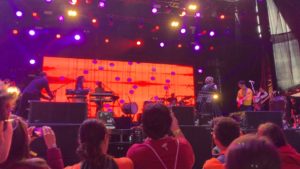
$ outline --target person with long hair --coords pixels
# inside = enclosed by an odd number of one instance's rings
[[[268,123],[261,124],[258,129],[258,136],[262,137],[266,137],[274,144],[278,151],[280,156],[282,168],[280,169],[299,169],[300,167],[300,154],[290,145],[289,145],[281,128],[277,125],[273,123],[267,122]]]
[[[257,138],[257,136],[248,134],[240,137],[234,140],[229,147],[226,156],[226,161],[225,168],[228,169],[281,169],[279,154],[274,146],[269,140],[262,138]]]
[[[2,81],[0,81],[0,164],[4,162],[5,162],[8,157],[12,139],[13,131],[13,127],[11,121],[9,120],[11,113],[14,108],[19,95],[19,90],[15,87]]]
[[[13,122],[13,135],[9,152],[8,156],[6,160],[6,161],[1,164],[0,163],[0,168],[8,168],[23,160],[29,159],[31,158],[30,149],[30,139],[31,134],[33,131],[34,127],[28,128],[26,123],[20,118],[16,116],[12,116],[11,119]],[[42,128],[42,135],[45,141],[47,148],[48,163],[51,168],[54,169],[63,169],[63,163],[61,154],[59,149],[57,148],[56,143],[56,139],[53,130],[49,127],[45,126],[43,127]]]
[[[84,121],[80,127],[78,136],[79,142],[79,147],[77,148],[77,152],[81,160],[81,162],[72,166],[67,167],[64,169],[133,169],[132,161],[128,158],[114,158],[108,155],[107,153],[109,142],[109,134],[104,124],[96,119],[89,119]]]

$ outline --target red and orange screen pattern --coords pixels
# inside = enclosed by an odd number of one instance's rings
[[[130,102],[136,102],[138,106],[139,112],[141,111],[144,101],[158,101],[162,98],[166,98],[170,97],[171,93],[175,93],[179,101],[186,96],[190,96],[194,97],[194,81],[193,68],[188,66],[148,63],[130,62],[106,60],[86,59],[55,57],[51,57],[45,56],[43,63],[43,70],[47,73],[51,90],[57,90],[55,101],[60,102],[68,102],[67,98],[65,94],[66,89],[75,89],[75,79],[79,76],[84,76],[85,78],[84,87],[90,89],[90,93],[93,93],[96,86],[96,82],[101,81],[106,91],[114,91],[120,98],[116,104],[106,103],[104,106],[106,110],[113,110],[116,116],[121,116],[122,112],[121,108],[122,104]],[[89,101],[89,117],[95,117],[96,105]],[[194,101],[193,98],[187,101],[187,104],[193,105]]]

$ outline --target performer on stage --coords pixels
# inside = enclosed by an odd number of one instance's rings
[[[260,87],[258,91],[255,95],[253,101],[254,99],[254,107],[255,111],[260,111],[269,109],[266,107],[268,107],[266,103],[267,103],[267,100],[269,100],[269,95],[267,91],[261,87]]]
[[[84,89],[84,84],[83,86],[84,82],[84,79],[85,81],[84,76],[78,76],[76,80],[75,89],[75,91],[79,91]]]
[[[238,87],[240,88],[238,92],[236,100],[238,105],[238,110],[241,111],[253,111],[252,103],[253,97],[253,93],[251,89],[249,88],[247,88],[245,81],[239,81],[238,83]]]
[[[99,81],[96,83],[97,87],[95,89],[95,93],[101,93],[105,92],[105,90],[103,86],[101,81]]]
[[[218,90],[217,87],[217,86],[214,82],[214,78],[210,76],[207,76],[205,80],[205,84],[201,89],[202,93],[203,91],[206,92],[216,92]]]
[[[217,86],[214,82],[214,78],[210,76],[207,76],[205,80],[205,84],[201,89],[198,94],[197,102],[199,103],[198,109],[201,113],[206,114],[212,114],[213,117],[219,116],[221,113],[218,104],[214,101],[213,96],[218,90]]]
[[[97,87],[95,89],[95,93],[101,93],[105,92],[105,89],[103,87],[102,82],[99,81],[96,83]],[[102,110],[103,108],[103,99],[102,101],[100,97],[99,99],[100,100],[95,102],[97,106],[96,112],[98,112]]]
[[[178,101],[175,95],[175,93],[172,93],[170,98],[167,99],[167,101],[169,104],[169,106],[176,106]]]
[[[21,98],[19,108],[17,114],[25,119],[29,118],[28,117],[28,113],[29,103],[30,100],[39,100],[42,98],[50,101],[51,100],[55,97],[54,96],[51,91],[49,87],[49,85],[46,73],[42,72],[35,78],[35,79],[30,82],[28,86],[24,89]],[[42,94],[42,90],[45,89],[48,95],[49,96]]]

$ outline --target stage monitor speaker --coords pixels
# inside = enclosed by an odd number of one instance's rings
[[[45,126],[49,126],[52,128],[56,135],[57,145],[61,150],[65,166],[70,165],[80,162],[79,161],[79,159],[77,155],[76,150],[78,146],[78,136],[79,124],[35,124],[33,123],[29,125],[32,126],[38,127]],[[39,157],[46,158],[46,146],[42,137],[40,137],[36,139],[31,143],[31,149],[34,153],[35,151]]]
[[[194,125],[194,107],[184,106],[174,106],[173,108],[172,106],[172,111],[173,111],[177,119],[178,119],[179,125]]]
[[[257,111],[253,112],[245,112],[245,116],[243,120],[243,127],[248,130],[256,130],[260,124],[268,122],[271,122],[276,124],[280,126],[281,127],[283,126],[282,119],[283,114],[282,112],[274,111]]]
[[[86,119],[87,115],[87,104],[85,103],[80,103],[58,102],[49,102],[31,101],[30,104],[29,119],[29,123],[81,123]]]
[[[211,153],[212,147],[212,143],[211,130],[208,128],[201,126],[180,126],[180,127],[186,138],[189,142],[193,148],[193,149],[195,156],[195,163],[193,169],[198,169],[203,167],[204,162],[212,157]]]

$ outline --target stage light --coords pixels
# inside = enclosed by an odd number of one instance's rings
[[[15,36],[16,35],[19,33],[17,29],[13,29],[12,32]]]
[[[177,46],[178,48],[182,48],[182,44],[178,44]]]
[[[98,6],[102,8],[105,7],[105,3],[102,1],[100,1],[98,5]]]
[[[77,11],[73,10],[68,10],[68,16],[72,17],[76,17],[77,15]]]
[[[198,51],[199,49],[200,51],[200,45],[195,45],[194,48],[194,50]]]
[[[33,65],[36,63],[35,59],[30,59],[29,62],[32,66]]]
[[[183,28],[179,31],[183,34],[187,33],[186,32],[186,29],[184,28]]]
[[[214,46],[210,46],[209,49],[209,50],[213,51],[211,50],[214,50]]]
[[[203,69],[199,68],[198,71],[199,74],[202,74],[203,73]]]
[[[213,37],[214,35],[215,37],[215,32],[214,31],[210,31],[209,36]]]
[[[44,0],[49,3],[53,1],[51,0]]]
[[[182,17],[186,15],[186,12],[185,11],[181,11],[183,12],[178,16],[181,16]]]
[[[81,38],[82,37],[78,34],[77,33],[74,37],[75,40],[79,41]]]
[[[28,33],[30,36],[34,36],[36,34],[35,30],[32,29],[28,31]]]
[[[33,17],[37,17],[39,15],[35,12],[33,12],[32,15]]]
[[[56,34],[56,38],[59,39],[61,38],[61,35],[60,34]]]
[[[59,21],[63,21],[64,19],[64,17],[63,16],[59,16],[58,19]]]
[[[164,47],[165,45],[162,41],[160,44],[160,47]]]
[[[20,11],[16,11],[16,16],[18,17],[22,17],[23,15],[24,14]]]
[[[219,15],[221,16],[219,17],[221,20],[225,19],[225,15],[221,14],[223,15]]]
[[[218,94],[214,94],[213,97],[214,100],[218,100],[219,99],[219,95]]]
[[[143,45],[142,44],[142,43],[139,39],[137,42],[136,40],[136,45],[139,46]]]
[[[156,31],[160,30],[160,26],[156,25],[155,28],[155,30],[158,30]]]
[[[97,23],[97,19],[95,18],[93,18],[92,21],[92,23],[95,23],[93,24]]]
[[[69,0],[69,3],[72,5],[76,5],[78,1],[79,0]]]
[[[188,7],[189,10],[193,11],[197,10],[198,6],[195,4],[189,4]]]
[[[110,41],[109,38],[105,38],[104,42],[107,43],[111,42]]]
[[[177,21],[171,21],[171,27],[174,27],[175,28],[179,26],[179,22]]]
[[[201,13],[197,12],[195,15],[195,17],[201,17]]]
[[[158,12],[158,9],[156,8],[152,8],[152,13],[154,13],[154,14]]]

